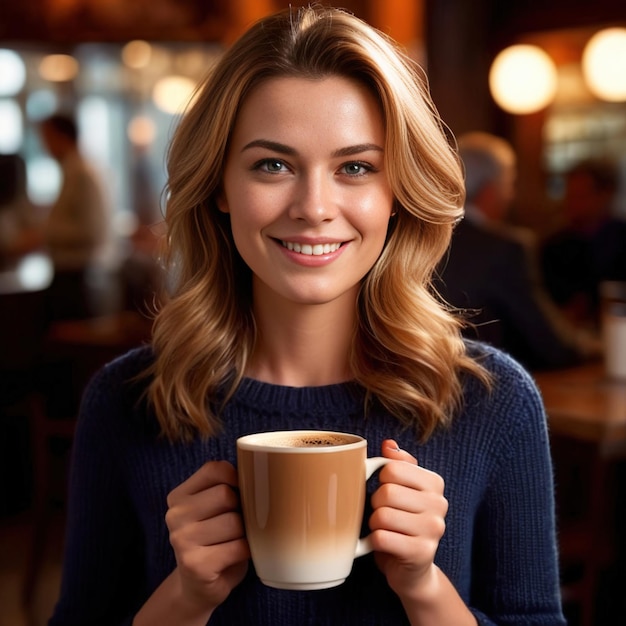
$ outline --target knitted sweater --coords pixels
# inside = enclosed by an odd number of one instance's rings
[[[284,429],[329,429],[360,434],[368,440],[368,456],[379,456],[382,440],[392,438],[419,460],[420,465],[440,474],[445,480],[445,495],[449,502],[445,533],[436,554],[436,563],[450,579],[481,625],[562,625],[555,535],[552,475],[546,421],[540,397],[528,373],[502,352],[477,344],[472,347],[495,377],[491,393],[473,379],[465,380],[465,406],[448,428],[438,430],[424,445],[380,407],[363,414],[364,391],[353,382],[312,388],[291,388],[245,379],[223,414],[223,428],[217,437],[173,444],[160,437],[155,418],[141,397],[144,383],[128,382],[151,361],[149,348],[135,350],[104,367],[90,383],[83,400],[73,451],[66,543],[60,599],[48,626],[129,625],[139,608],[176,565],[164,520],[167,494],[208,460],[225,459],[236,465],[236,438],[251,432]],[[351,574],[342,586],[320,591],[284,591],[263,586],[250,563],[246,578],[214,612],[209,625],[325,626],[329,625],[388,626],[409,624],[400,602],[369,555],[356,559]],[[368,481],[368,500],[378,483],[375,476]],[[364,533],[371,508],[365,506]]]

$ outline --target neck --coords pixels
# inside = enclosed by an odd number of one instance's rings
[[[352,379],[348,362],[348,354],[353,337],[356,320],[356,290],[332,302],[314,305],[298,304],[291,302],[255,298],[254,310],[258,333],[257,344],[246,371],[247,376],[266,382],[296,387],[329,385]]]

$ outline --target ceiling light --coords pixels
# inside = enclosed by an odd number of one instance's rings
[[[626,28],[616,28],[603,29],[595,34],[588,42],[583,52],[582,65],[585,80],[591,92],[597,97],[603,100],[615,102],[626,101]]]
[[[555,96],[557,85],[557,73],[555,65],[549,56],[541,49],[536,46],[524,44],[519,44],[506,48],[497,55],[491,67],[489,74],[489,84],[492,95],[497,104],[507,112],[518,114],[526,114],[538,111],[550,104]]]
[[[53,82],[60,82],[69,81],[77,76],[79,67],[77,60],[72,56],[64,54],[52,54],[44,57],[39,66],[39,70],[40,76],[46,80]]]

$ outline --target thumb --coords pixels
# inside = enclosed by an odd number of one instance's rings
[[[383,457],[391,459],[405,461],[417,465],[418,463],[417,459],[408,452],[399,448],[399,447],[395,440],[391,439],[385,439],[382,444],[381,449]]]

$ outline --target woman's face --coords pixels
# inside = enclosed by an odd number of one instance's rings
[[[255,300],[268,297],[276,305],[281,298],[298,304],[321,304],[345,297],[353,303],[361,280],[379,257],[385,242],[393,198],[384,168],[384,124],[377,101],[365,87],[356,82],[337,76],[313,80],[293,77],[270,79],[254,89],[244,102],[236,120],[225,165],[223,193],[218,202],[221,211],[229,213],[234,240],[240,254],[252,271]]]

